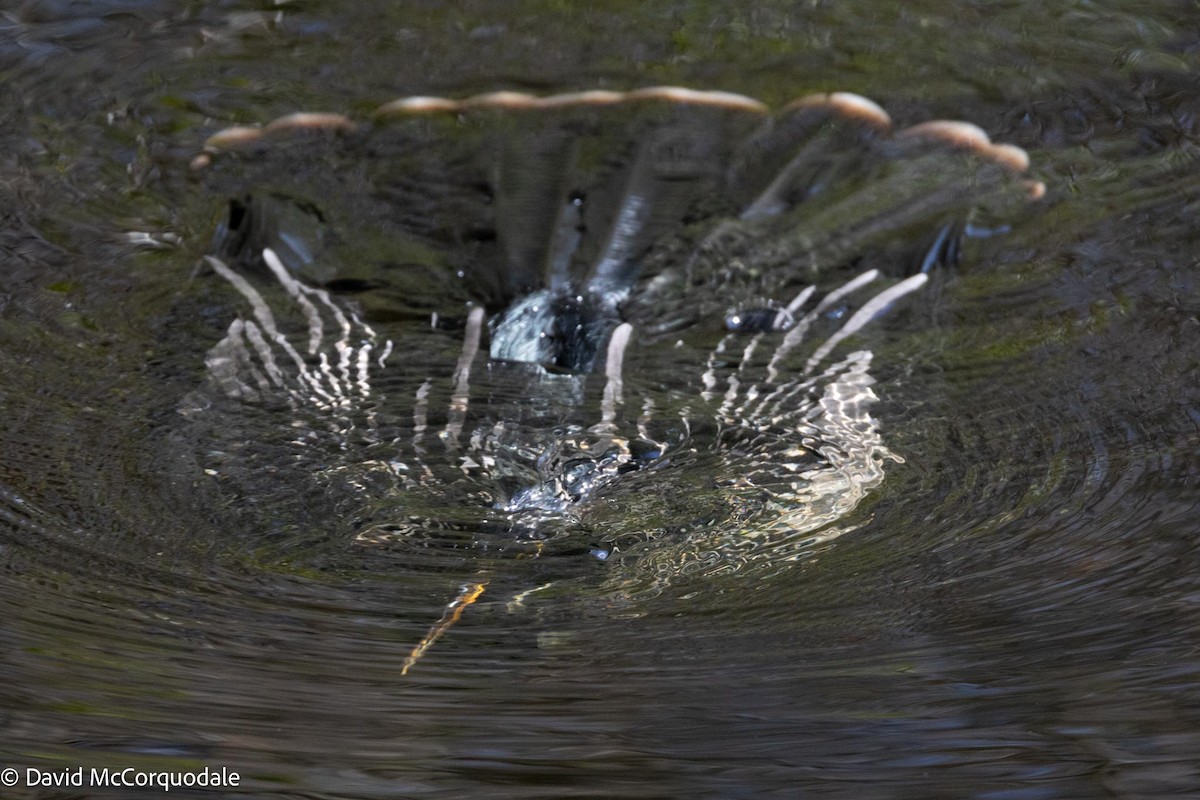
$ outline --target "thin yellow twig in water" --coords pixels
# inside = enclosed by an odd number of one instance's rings
[[[409,670],[440,637],[453,625],[459,620],[468,605],[473,603],[482,595],[487,584],[487,580],[464,585],[458,597],[447,605],[442,617],[431,629],[424,639],[415,647],[406,660],[402,668],[401,675],[406,675]]]

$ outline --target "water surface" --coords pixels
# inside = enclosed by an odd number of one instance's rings
[[[747,12],[698,3],[583,11],[538,4],[397,7],[391,4],[28,3],[0,19],[0,182],[0,607],[0,759],[5,765],[239,769],[246,793],[291,797],[545,796],[550,797],[794,796],[1040,798],[1193,796],[1200,781],[1197,530],[1197,117],[1195,10],[1179,3],[1051,9],[1026,4],[766,6]],[[239,296],[198,266],[227,203],[188,167],[206,136],[233,123],[260,123],[301,107],[362,115],[389,98],[415,93],[459,96],[506,87],[541,92],[663,84],[715,87],[778,102],[812,91],[850,89],[877,99],[902,126],[935,117],[965,118],[1028,151],[1048,198],[1003,236],[968,241],[963,263],[857,341],[871,350],[881,436],[900,462],[834,527],[839,537],[758,569],[686,569],[687,549],[653,546],[629,569],[595,558],[592,539],[568,536],[543,556],[467,517],[460,495],[392,498],[383,472],[360,468],[375,451],[313,446],[299,458],[281,410],[240,405],[201,420],[189,412],[212,395],[204,360],[239,311]],[[448,396],[462,331],[424,328],[409,371],[437,373]],[[401,668],[460,590],[486,579],[487,589],[405,676]],[[410,329],[410,310],[363,292],[344,299],[381,324]],[[374,547],[358,537],[401,515],[453,524],[400,531]],[[435,272],[423,291],[446,298],[454,283]],[[15,797],[90,796],[21,788]],[[395,244],[363,243],[364,259]]]

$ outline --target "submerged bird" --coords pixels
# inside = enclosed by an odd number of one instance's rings
[[[789,561],[839,532],[834,528],[881,479],[890,453],[872,416],[871,352],[843,344],[958,256],[961,239],[993,234],[1044,188],[1026,177],[1028,156],[963,122],[934,121],[895,131],[882,108],[855,94],[806,96],[775,111],[744,95],[653,87],[624,93],[594,91],[541,97],[504,92],[458,100],[413,96],[382,105],[362,124],[334,114],[294,114],[259,127],[214,132],[192,165],[213,190],[232,198],[205,263],[243,298],[244,306],[206,359],[214,390],[242,404],[283,403],[298,416],[306,445],[319,438],[356,453],[335,468],[396,498],[383,512],[376,496],[356,533],[359,541],[383,546],[422,534],[431,511],[473,504],[488,524],[537,555],[546,542],[583,538],[595,558],[645,565],[656,586],[679,570],[737,570],[756,560]],[[479,592],[466,587],[446,613],[453,620]],[[436,359],[451,337],[459,341],[454,358]]]

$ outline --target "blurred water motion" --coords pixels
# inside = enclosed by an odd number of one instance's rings
[[[0,182],[0,645],[0,763],[18,766],[229,766],[243,771],[247,792],[285,796],[818,796],[1031,798],[1188,796],[1199,783],[1197,719],[1196,328],[1195,38],[1186,11],[1168,3],[1106,10],[913,6],[701,8],[494,12],[483,6],[401,10],[389,4],[138,4],[27,3],[0,16]],[[938,273],[916,301],[864,331],[887,449],[905,458],[838,525],[853,530],[785,569],[708,574],[642,593],[644,572],[615,570],[581,541],[533,558],[443,495],[363,510],[371,476],[338,470],[337,451],[312,447],[300,458],[276,407],[240,408],[212,440],[182,413],[205,384],[205,358],[237,312],[235,294],[196,267],[228,205],[188,167],[207,134],[305,108],[363,115],[406,93],[461,97],[513,85],[537,93],[657,84],[722,87],[777,103],[813,91],[852,90],[877,99],[902,126],[937,117],[967,119],[1028,151],[1048,199],[1004,234],[964,238],[963,267]],[[401,666],[460,591],[486,573],[487,589],[405,677]],[[433,363],[453,372],[463,331],[431,329],[403,360],[414,375]],[[366,548],[355,536],[400,510],[421,520],[436,509],[448,523]],[[370,301],[372,284],[339,286],[371,325],[411,325],[413,314]],[[360,247],[365,263],[395,244],[384,233]],[[452,292],[453,276],[427,274],[425,291]],[[55,796],[51,790],[17,789],[17,797]]]

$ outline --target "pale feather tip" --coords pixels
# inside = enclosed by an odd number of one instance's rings
[[[911,126],[897,133],[897,138],[942,143],[954,148],[962,149],[984,155],[992,145],[990,138],[981,128],[971,123],[953,120],[934,120]]]
[[[346,116],[338,113],[318,112],[297,112],[280,117],[269,123],[264,130],[267,134],[305,130],[335,130],[351,132],[357,128],[356,124]]]
[[[204,144],[204,149],[209,152],[216,152],[241,148],[259,140],[263,134],[263,128],[244,126],[233,126],[218,131],[207,138]]]
[[[992,161],[1015,173],[1022,173],[1028,170],[1031,162],[1026,151],[1015,145],[993,143],[985,132],[977,126],[967,122],[947,120],[936,120],[915,125],[899,132],[897,138],[934,142],[967,151],[982,158]]]
[[[300,112],[279,117],[262,127],[234,126],[220,130],[208,137],[204,144],[205,153],[213,153],[244,148],[260,141],[265,137],[282,133],[307,130],[329,130],[352,131],[356,129],[356,124],[346,116],[340,114],[319,112]]]
[[[825,110],[847,119],[862,123],[882,131],[890,130],[893,122],[885,110],[872,100],[857,94],[848,92],[814,93],[800,98],[784,106],[783,113],[817,109]]]

